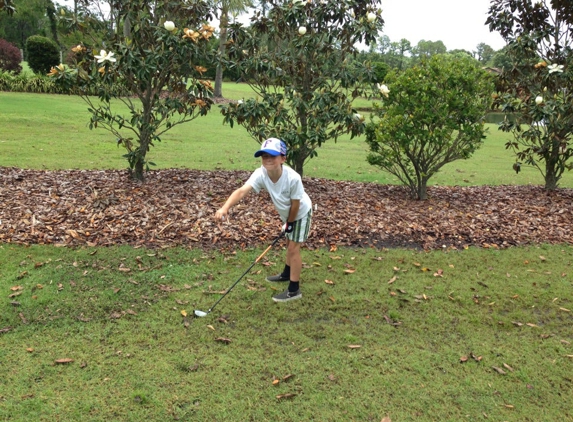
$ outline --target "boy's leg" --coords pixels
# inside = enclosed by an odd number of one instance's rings
[[[312,210],[306,216],[297,222],[294,232],[287,234],[287,246],[286,263],[288,268],[290,269],[289,286],[287,290],[273,297],[273,300],[277,302],[283,302],[295,299],[298,299],[302,297],[299,286],[301,272],[302,268],[301,245],[308,237],[311,222]]]

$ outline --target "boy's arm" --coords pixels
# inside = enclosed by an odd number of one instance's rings
[[[235,190],[228,198],[223,206],[216,212],[215,217],[217,219],[225,219],[228,215],[229,210],[235,205],[253,189],[251,185],[245,183],[243,186]]]
[[[287,224],[295,222],[300,206],[300,200],[296,200],[292,199],[291,201],[291,205],[289,213],[287,220]]]

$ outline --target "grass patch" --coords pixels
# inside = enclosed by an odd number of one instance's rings
[[[0,247],[0,289],[3,299],[0,328],[12,327],[0,336],[0,380],[0,420],[44,420],[273,420],[290,421],[379,420],[387,414],[394,420],[565,420],[572,417],[573,353],[571,286],[572,247],[544,246],[503,250],[472,249],[460,251],[361,250],[303,251],[303,300],[287,304],[274,304],[269,297],[276,292],[263,278],[280,267],[284,251],[273,250],[206,319],[184,318],[180,311],[207,310],[220,296],[203,292],[228,288],[261,251],[250,250],[224,254],[179,248],[160,251],[125,247],[68,249],[41,246],[23,247],[5,244]],[[75,360],[67,364],[54,363],[63,357]],[[226,314],[227,324],[217,320]],[[504,369],[504,376],[492,368]]]
[[[112,135],[104,130],[88,130],[89,115],[85,103],[78,97],[40,94],[12,93],[2,92],[0,96],[0,166],[42,169],[122,169],[127,167],[123,148],[118,148]],[[174,128],[148,153],[148,159],[156,163],[158,168],[188,168],[202,170],[252,170],[261,164],[253,155],[258,146],[241,127],[232,128],[224,123],[216,105],[210,114]],[[543,179],[536,169],[525,167],[518,175],[511,169],[515,158],[504,148],[508,135],[499,131],[496,125],[488,124],[489,131],[484,145],[471,159],[457,161],[446,166],[430,180],[430,184],[454,186],[516,184],[544,184]],[[388,184],[399,184],[398,179],[366,163],[368,148],[362,137],[353,139],[343,137],[336,143],[330,142],[318,150],[318,157],[309,161],[305,167],[305,176]],[[229,83],[224,86],[225,96],[238,99],[248,94],[248,85]],[[567,171],[561,182],[561,187],[573,187],[573,176]]]

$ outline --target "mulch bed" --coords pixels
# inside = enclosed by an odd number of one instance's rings
[[[174,169],[149,172],[145,183],[130,180],[126,171],[42,171],[0,167],[0,243],[106,246],[123,244],[156,248],[180,245],[199,248],[229,250],[266,244],[279,234],[281,224],[266,193],[250,195],[232,210],[230,222],[222,223],[214,220],[214,213],[232,191],[244,183],[251,173],[244,171],[201,171]],[[348,246],[373,247],[408,247],[428,249],[459,248],[470,246],[503,248],[515,245],[550,243],[573,243],[573,190],[569,188],[547,193],[541,186],[518,186],[430,187],[428,201],[417,201],[410,198],[406,188],[399,186],[304,178],[305,188],[316,206],[308,248]]]

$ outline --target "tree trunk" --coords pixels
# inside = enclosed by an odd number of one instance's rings
[[[292,163],[292,167],[301,177],[303,176],[303,172],[304,162],[306,157],[303,157],[299,154],[298,153]]]
[[[545,190],[552,191],[556,190],[557,188],[558,183],[559,179],[557,176],[555,166],[554,164],[550,162],[552,160],[546,160],[545,183]]]
[[[417,191],[417,195],[419,200],[427,200],[427,179],[423,178],[422,179],[419,184]]]
[[[227,29],[229,21],[228,18],[228,6],[227,8],[224,1],[223,6],[221,10],[220,29],[219,46],[219,52],[222,58],[225,53],[225,48],[227,40]],[[222,98],[222,90],[223,70],[221,64],[219,63],[216,68],[215,84],[214,89],[214,98]]]

